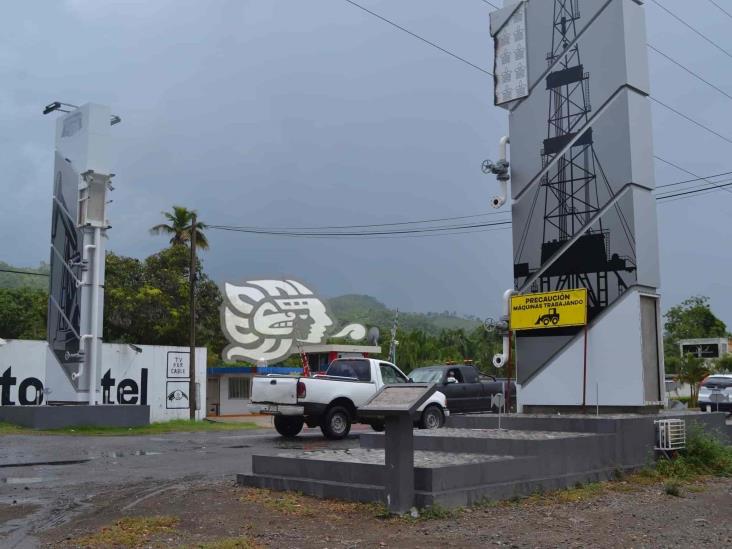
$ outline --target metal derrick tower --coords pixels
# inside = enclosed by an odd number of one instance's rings
[[[576,24],[580,17],[579,0],[554,0],[552,44],[545,61],[554,69],[546,76],[546,88],[549,96],[548,127],[541,152],[542,168],[553,165],[542,178],[534,200],[543,195],[544,207],[541,256],[540,264],[543,265],[581,231],[601,210],[600,187],[605,198],[611,199],[614,194],[597,156],[593,142],[592,127],[586,128],[591,110],[589,88],[589,73],[585,71],[581,61],[579,46],[575,41],[577,34]],[[610,254],[609,231],[604,228],[601,219],[591,229],[586,231],[547,268],[535,282],[532,289],[541,292],[583,287],[587,288],[590,314],[594,315],[608,305],[608,275],[612,273],[617,282],[618,294],[628,288],[622,274],[635,271],[634,258]],[[623,213],[616,204],[615,209],[623,231],[633,251],[632,233]],[[531,273],[527,264],[516,264],[517,277]],[[573,139],[573,145],[561,153]]]

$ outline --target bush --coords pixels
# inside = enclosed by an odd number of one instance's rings
[[[664,486],[664,490],[666,494],[677,497],[681,497],[681,487],[680,483],[676,480],[671,480],[666,482]]]
[[[662,460],[657,465],[657,470],[662,476],[674,478],[685,479],[700,475],[708,475],[724,477],[732,477],[732,447],[728,446],[718,438],[705,432],[699,426],[690,426],[685,449],[680,451],[676,459],[672,460]]]

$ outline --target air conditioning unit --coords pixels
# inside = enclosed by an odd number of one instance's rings
[[[662,451],[674,451],[684,449],[686,444],[686,431],[685,420],[679,419],[664,419],[655,421],[657,436],[655,449]]]

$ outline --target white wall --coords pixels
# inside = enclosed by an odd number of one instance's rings
[[[596,395],[599,389],[599,405],[624,406],[644,406],[643,368],[641,362],[640,297],[637,291],[631,290],[604,316],[601,323],[588,331],[586,405],[594,406],[598,401]],[[581,332],[552,362],[527,383],[519,387],[517,398],[519,405],[581,405],[583,389],[584,336]]]
[[[236,374],[228,375],[224,374],[219,377],[219,415],[232,415],[252,413],[254,409],[251,405],[251,396],[244,399],[229,399],[229,383],[232,378],[238,378],[243,377],[248,379],[250,390],[249,395],[251,395],[251,380],[252,376],[244,374]]]
[[[104,343],[102,349],[102,364],[97,399],[99,403],[130,405],[149,404],[151,422],[188,418],[189,348],[140,345],[137,352],[131,345]],[[42,386],[44,403],[49,400],[54,400],[54,387],[67,382],[62,371],[59,376],[46,376],[46,359],[47,345],[46,341],[7,340],[5,345],[0,346],[0,405],[20,405],[35,404],[38,397],[35,387]],[[206,383],[206,364],[207,350],[199,347],[196,351],[196,378],[199,389],[197,419],[205,417]]]

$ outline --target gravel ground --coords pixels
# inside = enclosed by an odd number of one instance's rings
[[[42,538],[44,547],[80,547],[87,536],[125,516],[171,515],[179,520],[174,530],[148,537],[140,546],[151,547],[192,546],[222,538],[246,540],[250,547],[327,548],[384,547],[476,547],[497,546],[537,548],[552,547],[732,547],[732,479],[709,479],[682,487],[681,497],[668,496],[660,483],[645,485],[632,481],[618,482],[536,498],[461,511],[442,518],[384,518],[374,505],[329,501],[236,486],[230,482],[195,481],[171,487],[130,505],[119,492],[113,504],[100,494],[92,510],[77,517],[73,523],[47,531]]]

